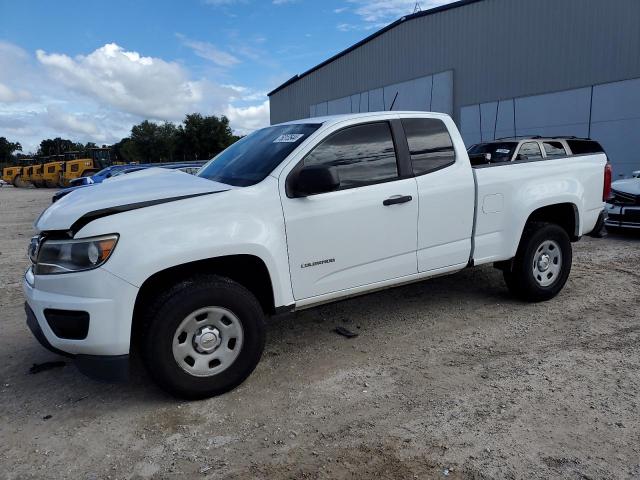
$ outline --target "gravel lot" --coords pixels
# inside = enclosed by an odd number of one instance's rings
[[[132,382],[122,385],[99,384],[83,376],[71,365],[29,375],[31,364],[61,359],[39,346],[25,325],[20,281],[27,265],[26,248],[34,220],[50,200],[52,190],[0,188],[0,478],[46,478],[373,478],[640,478],[640,350],[640,235],[611,236],[603,240],[586,238],[574,246],[574,266],[567,286],[557,298],[544,304],[522,304],[509,297],[499,271],[487,267],[272,319],[264,358],[252,376],[240,388],[221,397],[192,403],[173,400],[150,383],[141,367],[135,364]],[[331,332],[339,324],[360,334],[349,340]]]

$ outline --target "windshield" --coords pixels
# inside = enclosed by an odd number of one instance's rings
[[[261,181],[304,141],[311,134],[319,128],[321,124],[291,124],[264,128],[254,132],[238,141],[219,154],[200,169],[198,176],[230,185],[243,187],[253,185]]]
[[[99,171],[92,176],[103,176],[107,174],[111,169],[111,167],[107,167]]]
[[[496,142],[492,143],[478,144],[470,147],[468,151],[469,155],[480,155],[490,153],[491,155],[491,162],[510,161],[515,150],[518,144],[517,142]]]

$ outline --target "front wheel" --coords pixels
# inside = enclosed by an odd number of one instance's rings
[[[563,288],[568,278],[572,263],[572,249],[569,237],[565,230],[558,225],[539,222],[532,222],[526,226],[516,256],[513,261],[511,268],[504,271],[505,282],[511,293],[523,300],[533,302],[546,301],[556,296]]]
[[[263,311],[255,296],[241,285],[226,278],[217,276],[199,276],[180,282],[158,298],[148,309],[142,334],[143,342],[142,348],[146,366],[154,380],[164,389],[175,396],[190,399],[206,398],[224,393],[236,387],[250,375],[260,360],[265,342],[265,324]]]

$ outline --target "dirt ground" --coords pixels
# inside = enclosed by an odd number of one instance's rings
[[[20,281],[27,264],[26,249],[33,222],[50,200],[51,190],[0,188],[0,477],[8,479],[43,478],[98,479],[177,478],[335,478],[339,479],[432,478],[640,478],[640,235],[615,235],[603,240],[586,238],[574,246],[574,266],[566,288],[555,300],[540,304],[523,304],[509,297],[499,271],[488,267],[467,270],[458,274],[273,319],[264,356],[255,373],[238,389],[221,397],[199,402],[180,402],[159,391],[136,364],[131,383],[115,385],[97,383],[82,376],[72,364],[30,375],[31,364],[62,359],[39,346],[25,325]],[[339,324],[360,334],[349,340],[332,332]]]

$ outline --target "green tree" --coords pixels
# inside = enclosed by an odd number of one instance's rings
[[[77,150],[77,144],[68,139],[63,139],[59,137],[53,139],[46,139],[41,141],[37,154],[42,156],[57,155],[63,154],[68,151],[72,151]]]
[[[230,127],[228,118],[224,116],[219,118],[216,116],[203,116],[198,113],[186,115],[184,122],[178,129],[178,155],[183,160],[203,160],[210,159],[236,141],[238,138],[233,135]]]
[[[22,151],[22,147],[20,143],[16,142],[11,142],[4,137],[0,137],[0,162],[7,163],[13,159],[13,153],[17,151]]]

